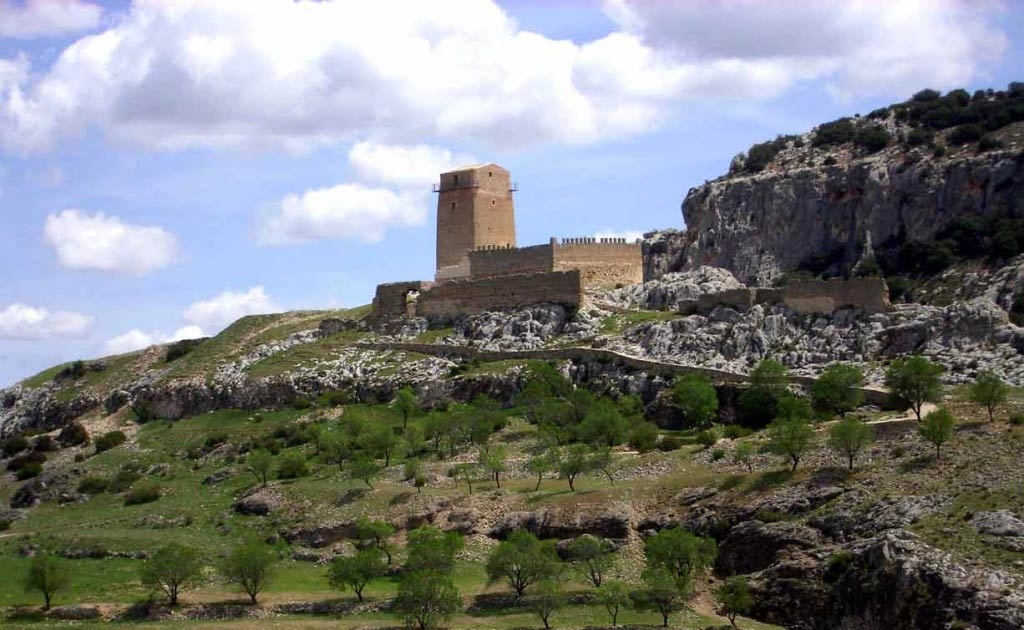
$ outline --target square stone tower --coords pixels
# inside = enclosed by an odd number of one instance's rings
[[[440,174],[440,184],[434,188],[438,195],[436,250],[436,277],[437,281],[470,276],[468,252],[484,246],[501,247],[516,247],[513,196],[509,171],[493,163],[468,166]]]

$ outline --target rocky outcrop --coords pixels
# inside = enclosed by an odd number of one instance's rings
[[[644,233],[642,242],[643,270],[644,282],[655,280],[672,271],[680,269],[683,264],[687,238],[687,234],[684,230],[665,229]]]
[[[815,530],[799,523],[785,521],[770,523],[766,523],[756,520],[742,522],[731,529],[725,540],[721,543],[715,567],[717,573],[725,576],[749,573],[765,569],[772,565],[781,551],[788,549],[812,549],[819,546],[822,542],[820,534]]]
[[[541,538],[567,539],[587,534],[613,539],[627,538],[630,530],[630,515],[627,506],[608,506],[605,510],[598,511],[563,508],[550,508],[534,512],[513,512],[506,514],[499,519],[489,533],[490,538],[504,539],[515,530],[524,529]]]
[[[914,163],[892,150],[846,164],[721,179],[691,189],[681,207],[691,242],[686,249],[682,268],[691,269],[704,265],[727,268],[746,284],[766,286],[782,274],[817,256],[834,262],[835,271],[848,271],[859,258],[868,233],[876,245],[892,238],[929,239],[960,215],[989,213],[1003,208],[1020,212],[1024,177],[1024,156],[1002,151],[952,160],[922,158]]]
[[[703,266],[689,271],[664,274],[641,285],[635,285],[609,291],[599,296],[603,301],[621,308],[640,308],[652,310],[676,310],[683,301],[698,300],[701,296],[719,293],[732,289],[738,289],[744,286],[726,269]]]

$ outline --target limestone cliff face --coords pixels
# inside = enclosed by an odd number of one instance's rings
[[[706,265],[727,268],[746,284],[769,284],[774,278],[815,256],[830,258],[847,270],[858,260],[868,231],[875,246],[901,234],[909,240],[930,238],[960,215],[1006,210],[1019,216],[1024,213],[1024,153],[1003,151],[950,159],[924,158],[910,164],[895,150],[838,165],[811,167],[720,179],[691,189],[681,207],[691,241],[684,256],[684,270]]]

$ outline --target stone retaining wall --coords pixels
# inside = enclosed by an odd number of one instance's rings
[[[800,314],[828,314],[845,307],[859,309],[868,314],[885,312],[889,307],[888,288],[883,278],[863,278],[818,280],[794,282],[780,288],[764,288],[752,287],[728,290],[716,293],[701,295],[697,300],[686,300],[679,305],[682,314],[707,313],[720,305],[743,311],[756,304],[768,306],[781,303]]]

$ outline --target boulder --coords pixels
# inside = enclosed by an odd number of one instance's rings
[[[503,540],[516,529],[524,529],[542,538],[566,539],[588,534],[605,538],[618,539],[628,538],[630,528],[630,512],[627,506],[614,505],[601,510],[575,509],[571,507],[564,509],[550,508],[534,512],[511,512],[499,518],[488,534],[492,538]]]
[[[246,494],[233,503],[233,509],[240,514],[260,516],[266,516],[284,507],[285,503],[285,499],[275,490],[271,488],[259,488]]]
[[[772,565],[781,551],[789,549],[812,549],[822,544],[822,538],[818,531],[799,523],[786,521],[769,523],[754,520],[743,522],[733,527],[720,545],[715,567],[716,573],[725,576],[749,573],[765,569]]]
[[[1024,521],[1016,517],[1011,511],[1003,509],[994,511],[982,512],[974,515],[970,522],[971,526],[980,534],[997,537],[1024,537]]]

